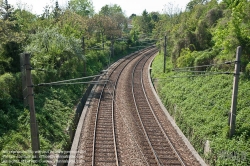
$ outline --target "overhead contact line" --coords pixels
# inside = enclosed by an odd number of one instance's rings
[[[94,75],[92,76],[84,77],[73,79],[59,81],[47,83],[41,83],[34,86],[42,86],[51,85],[55,85],[62,84],[67,82],[80,80],[85,79],[97,77],[102,75]],[[96,82],[94,81],[87,81],[90,82]]]
[[[190,69],[201,68],[205,67],[209,67],[223,65],[234,64],[238,62],[235,61],[227,61],[223,63],[215,64],[203,65],[190,67],[178,68],[174,68],[173,71],[183,70]]]

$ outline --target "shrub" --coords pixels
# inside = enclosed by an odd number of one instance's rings
[[[13,77],[10,73],[6,73],[0,76],[0,93],[1,91],[0,96],[0,107],[1,105],[0,109],[10,104],[11,100],[12,99],[10,94],[11,90],[10,85],[14,84],[15,79]]]
[[[195,58],[193,53],[192,55],[192,52],[188,49],[182,49],[181,52],[180,56],[177,60],[177,67],[188,67],[193,66]]]
[[[194,65],[195,66],[209,65],[210,64],[213,62],[213,58],[214,58],[216,54],[213,54],[213,52],[204,51],[204,52],[200,54],[195,58]],[[205,70],[208,68],[206,67],[202,68],[196,68],[196,70]]]
[[[245,74],[250,77],[250,63],[248,63],[245,70]]]

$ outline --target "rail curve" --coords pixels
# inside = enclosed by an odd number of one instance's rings
[[[82,155],[76,154],[74,164],[69,165],[110,165],[114,166],[127,165],[156,165],[160,166],[165,165],[178,165],[182,166],[201,165],[186,147],[179,148],[181,140],[174,130],[167,131],[166,123],[162,113],[157,107],[157,102],[148,91],[147,81],[144,76],[147,71],[147,65],[152,58],[159,50],[154,46],[152,46],[136,52],[127,56],[110,66],[108,70],[100,77],[99,84],[95,88],[86,115],[83,120],[81,138],[78,144],[78,150],[84,152]]]

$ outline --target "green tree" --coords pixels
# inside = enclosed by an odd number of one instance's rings
[[[13,13],[13,15],[16,25],[18,25],[19,31],[25,34],[26,38],[27,37],[31,34],[35,33],[38,28],[38,22],[39,18],[37,16],[26,10],[18,9],[16,9]]]
[[[119,5],[113,4],[115,5],[106,5],[100,9],[99,15],[102,15],[110,18],[111,22],[110,23],[110,27],[111,28],[107,29],[107,36],[111,37],[112,36],[116,37],[121,36],[123,30],[127,25],[127,21],[126,17],[125,17],[121,7]]]
[[[106,38],[106,35],[108,35],[108,32],[109,30],[114,28],[112,24],[112,21],[110,17],[98,14],[94,15],[90,20],[89,18],[88,25],[88,30],[90,34],[94,34],[95,32],[95,34],[99,40],[97,39],[97,41],[101,41],[100,40],[101,39],[103,43]]]
[[[133,13],[133,15],[132,13],[130,17],[129,15],[129,19],[134,19],[132,18],[136,17],[136,14]]]
[[[58,1],[55,2],[55,7],[53,11],[54,17],[55,19],[59,19],[58,18],[61,14],[61,9],[60,9]]]
[[[102,7],[99,13],[101,15],[109,16],[111,17],[117,14],[123,14],[122,8],[118,5],[116,4],[112,5],[106,5]]]
[[[202,4],[208,1],[206,0],[192,0],[187,4],[186,9],[190,11],[191,10],[197,5],[200,4]]]
[[[31,53],[33,58],[32,59],[32,64],[38,68],[44,68],[48,70],[53,71],[57,70],[57,75],[53,75],[53,73],[47,73],[46,77],[49,81],[57,79],[61,77],[66,77],[69,68],[74,71],[74,67],[78,67],[78,65],[82,65],[82,63],[85,58],[82,52],[81,44],[81,40],[73,37],[74,36],[67,37],[59,33],[58,28],[51,28],[53,29],[45,28],[47,29],[40,30],[35,34],[31,35],[30,40],[30,44],[25,47],[25,51]],[[77,57],[78,63],[72,66],[68,66],[72,59],[74,62]]]
[[[90,17],[94,15],[94,8],[92,2],[89,0],[70,0],[69,2],[69,6],[68,6],[70,10],[71,10],[82,16],[86,16]]]
[[[151,21],[151,17],[150,16],[146,10],[144,10],[142,14],[142,16],[139,22],[140,22],[141,26],[140,27],[143,33],[148,34],[152,32],[153,26]]]
[[[87,25],[89,18],[83,17],[82,16],[77,14],[78,13],[73,12],[70,10],[66,10],[65,12],[61,14],[59,18],[57,19],[57,23],[55,24],[59,29],[57,30],[61,31],[59,32],[65,36],[72,37],[72,36],[78,39],[82,38],[83,35],[87,35],[87,33],[88,25]]]
[[[160,18],[159,19],[160,14],[157,12],[152,12],[151,11],[150,16],[153,22],[158,22]]]
[[[250,48],[249,50],[250,44],[249,45],[250,39],[250,31],[248,27],[250,24],[249,20],[250,18],[249,13],[250,15],[250,5],[249,1],[245,0],[237,0],[239,1],[233,3],[232,5],[234,6],[231,10],[231,14],[229,18],[229,21],[226,28],[222,29],[223,28],[219,26],[218,30],[215,30],[214,36],[214,40],[217,47],[222,48],[224,53],[234,53],[237,46],[241,45],[243,48],[242,65],[243,71],[248,63],[249,63],[250,59]]]
[[[5,72],[16,72],[20,71],[19,62],[19,54],[22,50],[21,47],[22,43],[25,38],[24,34],[20,30],[20,26],[16,20],[14,20],[14,14],[12,14],[12,19],[3,19],[5,20],[0,19],[0,41],[1,39],[0,48],[0,74],[2,74]]]
[[[152,19],[149,13],[145,10],[144,10],[142,14],[142,16],[137,16],[133,19],[133,23],[134,29],[138,31],[142,34],[146,34],[147,35],[152,33],[154,26]]]

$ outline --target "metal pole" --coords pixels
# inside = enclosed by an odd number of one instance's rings
[[[28,101],[28,103],[30,111],[30,123],[31,135],[32,149],[34,156],[36,160],[39,160],[39,154],[38,152],[40,148],[39,137],[38,128],[35,113],[34,97],[33,90],[33,85],[31,75],[30,55],[30,54],[25,53],[25,57],[26,75],[26,81],[28,96],[27,95]]]
[[[237,98],[238,90],[239,75],[240,71],[240,57],[242,53],[242,49],[241,46],[238,46],[237,48],[236,55],[235,70],[233,86],[232,98],[231,107],[230,124],[230,130],[229,135],[230,139],[235,133],[236,119]]]
[[[167,45],[166,44],[167,38],[165,34],[164,47],[164,66],[163,70],[164,74],[166,70],[166,49]]]

